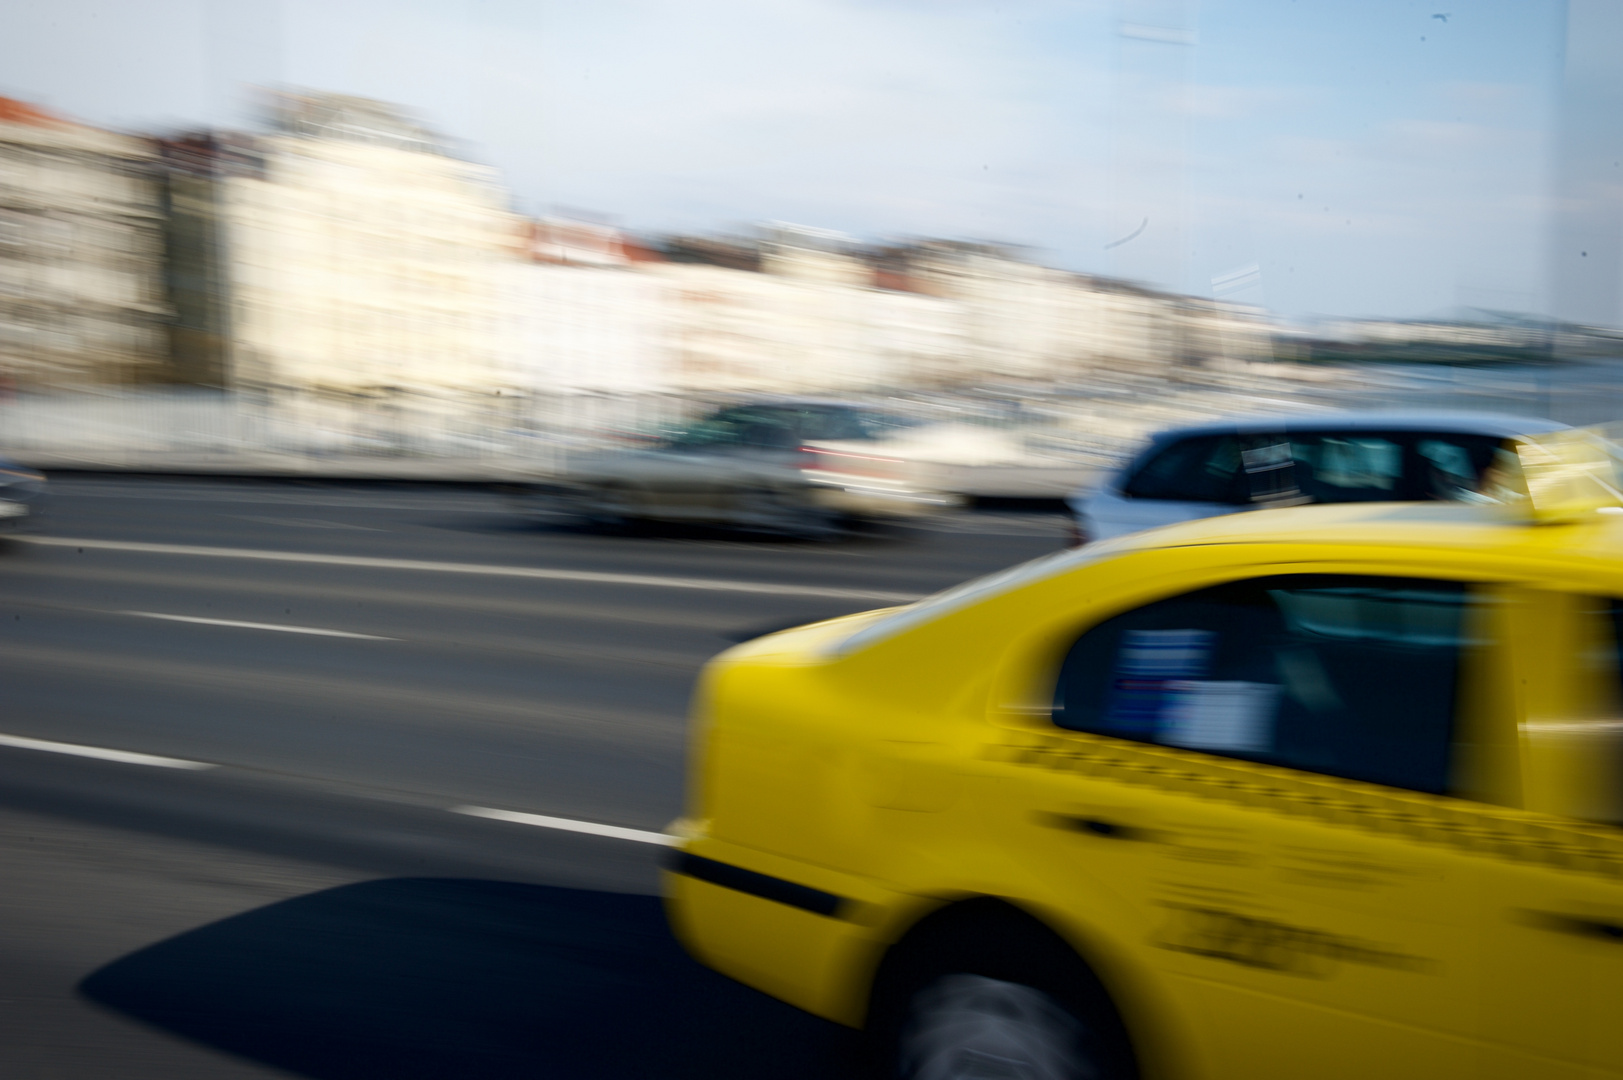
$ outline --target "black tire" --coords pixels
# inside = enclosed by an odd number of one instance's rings
[[[636,502],[629,489],[616,486],[603,486],[584,496],[582,516],[587,526],[595,531],[617,535],[634,533],[642,523],[636,512]]]
[[[544,528],[578,529],[588,524],[583,508],[581,495],[574,491],[553,487],[536,486],[516,492],[511,496],[513,509],[533,525]]]
[[[776,489],[764,489],[744,493],[743,498],[756,517],[754,528],[767,534],[811,541],[837,539],[844,531],[844,519],[837,513],[815,505],[801,493]]]
[[[1006,904],[963,904],[974,912],[950,911],[893,949],[878,975],[868,1027],[877,1075],[895,1080],[964,1080],[1008,1077],[1023,1080],[1132,1080],[1138,1075],[1125,1031],[1103,987],[1064,940],[1040,923]]]

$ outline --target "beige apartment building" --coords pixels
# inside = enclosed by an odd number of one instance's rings
[[[514,264],[509,272],[507,301],[512,336],[506,382],[528,396],[601,394],[622,395],[671,393],[679,388],[676,378],[677,291],[661,277],[603,265],[534,262]]]
[[[434,135],[390,105],[335,94],[281,95],[273,99],[269,134],[209,142],[206,190],[198,186],[187,148],[165,143],[171,173],[179,367],[223,373],[216,383],[296,402],[401,410],[480,411],[496,395],[531,399],[759,393],[829,394],[1009,382],[1083,382],[1127,373],[1155,379],[1249,350],[1241,316],[1223,306],[1046,268],[1002,247],[934,241],[878,252],[832,232],[776,223],[746,244],[699,238],[669,244],[661,257],[606,224],[555,219],[524,221],[512,213],[494,171],[455,158]]]
[[[956,381],[988,377],[1035,383],[1082,383],[1119,380],[1196,380],[1218,377],[1224,366],[1268,355],[1269,329],[1261,311],[1240,305],[1153,290],[1129,282],[1048,268],[1021,257],[1018,252],[992,245],[934,241],[891,252],[892,272],[912,288],[953,302],[961,309],[964,335]]]
[[[0,393],[168,381],[170,374],[167,349],[161,199],[154,146],[148,141],[60,119],[24,103],[0,98]]]
[[[694,393],[838,393],[926,383],[950,365],[959,348],[959,313],[950,303],[926,296],[875,289],[861,285],[704,265],[670,263],[646,269],[668,283],[674,303],[672,382],[683,391]]]
[[[384,103],[334,95],[282,95],[274,103],[271,133],[254,139],[258,166],[221,179],[220,212],[224,221],[232,380],[238,387],[314,397],[437,400],[489,395],[509,384],[509,270],[524,243],[521,220],[511,212],[494,170],[455,158],[429,131]]]
[[[1124,282],[1046,268],[1013,251],[989,245],[933,241],[876,251],[823,231],[774,224],[753,244],[687,242],[674,261],[638,267],[668,284],[670,386],[694,393],[778,392],[823,393],[901,388],[951,388],[995,383],[1082,384],[1124,380],[1218,380],[1226,366],[1267,355],[1269,330],[1260,312],[1237,305],[1163,293]]]
[[[872,270],[861,260],[842,253],[783,244],[747,250],[719,241],[694,241],[695,252],[662,258],[604,227],[557,222],[537,222],[531,260],[513,272],[514,379],[528,394],[666,395],[708,397],[746,393],[810,394],[856,392],[929,382],[951,367],[960,336],[956,306],[934,297],[872,287]]]

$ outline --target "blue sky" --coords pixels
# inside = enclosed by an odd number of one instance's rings
[[[1235,296],[1290,314],[1424,316],[1465,304],[1534,310],[1542,303],[1544,195],[1564,6],[1557,0],[1207,0],[1186,15],[1195,45],[1124,46],[1119,23],[1180,0],[398,0],[9,0],[0,16],[0,89],[93,122],[138,129],[243,121],[239,81],[278,82],[373,96],[407,105],[501,171],[521,208],[580,207],[644,230],[715,230],[780,219],[874,237],[937,235],[1024,243],[1053,265],[1098,272],[1141,270],[1165,284],[1209,294],[1213,277],[1256,266]],[[1175,185],[1186,227],[1172,257],[1134,267],[1132,246],[1106,251],[1144,168],[1117,138],[1119,120],[1148,113],[1171,138],[1184,131]],[[1118,76],[1160,48],[1180,55],[1149,62],[1187,76],[1124,102]]]

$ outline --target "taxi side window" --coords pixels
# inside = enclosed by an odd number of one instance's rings
[[[1212,753],[1419,791],[1447,794],[1464,610],[1473,595],[1460,583],[1415,579],[1338,575],[1285,575],[1232,583],[1160,601],[1113,617],[1084,633],[1068,651],[1056,689],[1053,720],[1059,727]]]

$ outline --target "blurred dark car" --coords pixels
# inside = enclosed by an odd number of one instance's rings
[[[0,458],[0,531],[16,531],[35,521],[43,508],[47,492],[46,477],[41,473]]]
[[[912,423],[905,417],[873,406],[837,401],[806,399],[746,402],[722,408],[647,449],[595,451],[574,456],[557,475],[531,485],[524,497],[525,508],[536,517],[572,519],[599,526],[615,526],[638,520],[718,524],[788,535],[819,536],[832,534],[851,524],[916,518],[956,504],[953,497],[919,488],[909,480],[904,459],[885,453],[887,438]]]
[[[1099,540],[1179,522],[1257,508],[1314,503],[1470,500],[1497,451],[1516,439],[1565,427],[1556,421],[1481,413],[1369,413],[1337,412],[1238,419],[1161,431],[1119,472],[1069,498],[1079,542]]]

